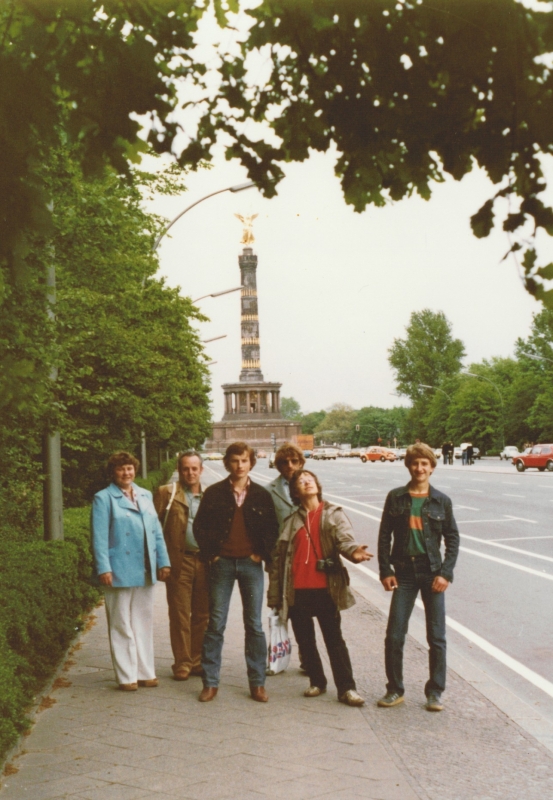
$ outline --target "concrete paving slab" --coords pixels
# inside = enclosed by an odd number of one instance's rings
[[[221,689],[212,704],[197,703],[201,682],[195,678],[183,683],[172,681],[164,590],[161,585],[156,595],[156,656],[160,688],[128,694],[117,691],[111,666],[103,608],[96,609],[97,623],[81,638],[82,646],[71,654],[72,664],[64,674],[72,684],[50,693],[57,703],[40,714],[15,763],[20,772],[3,778],[0,800],[53,800],[64,797],[74,800],[139,800],[144,797],[162,800],[246,800],[331,798],[337,800],[537,800],[553,796],[553,760],[549,751],[470,683],[450,671],[445,712],[432,715],[425,711],[423,688],[427,673],[427,650],[411,637],[406,646],[407,701],[395,709],[378,709],[375,702],[384,690],[383,657],[384,615],[364,598],[343,616],[344,635],[351,653],[358,687],[368,702],[358,710],[337,703],[334,689],[317,699],[302,698],[308,680],[298,672],[296,655],[288,672],[267,680],[269,704],[257,704],[250,700],[244,661],[240,600],[234,595],[227,629]],[[537,715],[534,721],[537,735],[548,736]]]

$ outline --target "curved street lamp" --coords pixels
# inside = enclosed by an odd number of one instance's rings
[[[450,395],[446,392],[440,388],[438,387],[430,386],[432,385],[419,384],[418,386],[419,388],[432,389],[439,392],[443,393],[450,401],[451,399],[451,395]]]
[[[192,303],[195,304],[201,300],[208,298],[213,298],[221,296],[226,294],[235,292],[240,290],[244,287],[240,286],[233,288],[213,293],[204,295],[193,300],[192,299]]]
[[[232,193],[237,193],[257,186],[256,182],[250,181],[244,183],[231,186],[208,194],[193,203],[187,207],[174,218],[164,230],[160,233],[155,242],[153,249],[154,253],[156,251],[162,239],[168,232],[173,225],[185,214],[193,208],[205,200],[221,193],[229,191]]]
[[[188,206],[175,217],[158,236],[152,249],[153,254],[156,252],[161,241],[175,223],[190,210],[207,199],[219,194],[226,192],[237,193],[244,190],[255,187],[257,185],[254,181],[249,181],[244,183],[233,185],[207,194]],[[147,457],[146,438],[145,431],[141,431],[141,448],[142,476],[145,480],[147,477]],[[227,293],[222,292],[204,296],[216,296]],[[235,291],[236,289],[227,291]],[[197,298],[199,300],[204,298]]]

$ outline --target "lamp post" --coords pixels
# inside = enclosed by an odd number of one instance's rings
[[[451,396],[443,390],[441,388],[432,386],[431,385],[419,384],[418,386],[419,388],[432,389],[439,392],[443,393],[450,400],[451,400]]]
[[[43,498],[43,511],[44,541],[64,540],[63,517],[63,504],[60,431],[51,432],[45,432],[43,439],[43,463],[44,475]],[[54,250],[52,246],[49,250],[50,260],[46,273],[47,300],[46,311],[48,318],[55,324],[56,282],[54,255]],[[58,377],[58,368],[54,365],[50,371],[50,380],[55,383]]]
[[[201,300],[212,297],[217,297],[238,291],[242,289],[242,285],[234,288],[209,294],[204,295],[192,301],[193,304],[195,304]]]
[[[484,380],[491,384],[497,392],[499,397],[502,410],[501,425],[501,432],[503,448],[505,447],[504,424],[504,404],[502,395],[499,389],[495,383],[485,376],[470,372],[471,371],[462,371],[461,374],[476,378],[479,378]]]
[[[156,252],[161,241],[165,236],[174,224],[190,210],[204,201],[214,196],[228,191],[232,193],[237,193],[254,187],[258,184],[252,181],[249,181],[244,183],[233,185],[207,194],[188,206],[175,217],[162,231],[158,236],[153,246],[152,253]],[[147,479],[147,464],[146,435],[144,429],[141,432],[141,446],[142,478]],[[237,288],[203,296],[192,302],[197,302],[205,297],[216,297],[242,288],[237,286]],[[219,339],[224,337],[215,337]]]
[[[546,357],[528,353],[522,353],[524,356],[535,360],[542,361],[547,361],[551,363],[553,363],[553,359],[550,359]]]

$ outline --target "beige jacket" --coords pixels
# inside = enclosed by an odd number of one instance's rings
[[[171,567],[171,578],[175,580],[179,578],[185,546],[189,509],[185,492],[181,484],[177,482],[177,488],[163,532],[169,556]],[[160,522],[163,527],[166,512],[171,496],[173,483],[159,487],[154,496],[154,503]],[[205,488],[201,487],[202,495]]]
[[[285,621],[288,617],[289,607],[294,605],[294,593],[292,567],[295,547],[294,542],[296,534],[305,524],[306,511],[301,507],[286,520],[276,545],[273,556],[268,594],[268,607],[279,607],[281,620]],[[338,562],[340,554],[351,561],[351,555],[360,545],[354,540],[352,525],[342,508],[325,501],[321,521],[321,539],[322,558],[332,558]],[[346,568],[342,565],[337,573],[328,574],[329,592],[339,610],[344,610],[355,604],[355,599],[349,587],[349,576]]]

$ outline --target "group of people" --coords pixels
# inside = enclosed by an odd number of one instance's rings
[[[324,500],[318,477],[305,467],[304,453],[291,443],[281,446],[274,457],[279,476],[264,488],[249,477],[257,456],[246,442],[235,442],[228,447],[223,460],[229,477],[205,488],[202,483],[203,461],[196,451],[186,451],[178,458],[178,481],[159,488],[154,497],[134,482],[139,463],[131,453],[117,452],[108,461],[109,486],[94,497],[91,522],[95,571],[104,591],[111,653],[118,687],[125,692],[157,686],[153,642],[153,588],[157,580],[166,582],[173,679],[184,682],[192,676],[202,677],[201,703],[215,700],[220,682],[224,636],[234,584],[238,583],[243,609],[246,666],[251,699],[266,703],[267,644],[262,622],[265,570],[269,575],[267,606],[277,610],[283,623],[291,620],[302,667],[310,682],[303,696],[313,698],[327,692],[327,680],[316,641],[314,619],[319,623],[340,702],[361,707],[366,700],[357,692],[350,656],[341,631],[341,612],[355,603],[343,559],[356,563],[370,560],[373,554],[355,540],[351,523],[342,508]],[[432,449],[421,443],[409,447],[404,461],[411,475],[408,485],[389,492],[381,521],[378,545],[380,579],[386,591],[394,591],[385,641],[386,692],[377,705],[388,708],[403,702],[403,648],[410,615],[419,590],[425,607],[430,658],[430,677],[425,688],[427,710],[442,710],[441,695],[445,687],[445,592],[451,580],[460,542],[450,500],[428,483],[437,461]],[[444,558],[439,547],[445,541]]]

